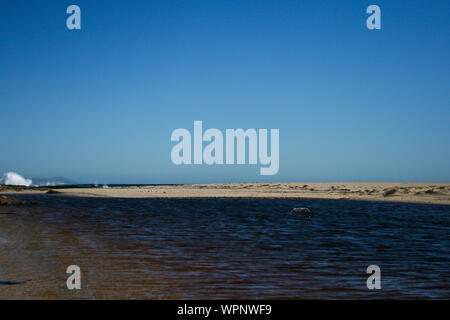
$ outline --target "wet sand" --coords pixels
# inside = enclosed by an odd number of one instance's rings
[[[176,185],[168,186],[121,187],[101,188],[71,188],[57,189],[57,194],[64,195],[91,197],[134,198],[257,198],[280,199],[337,199],[405,202],[439,204],[450,204],[450,183],[418,183],[374,182],[355,183],[345,182],[312,183],[304,182],[300,183],[243,183]],[[49,189],[40,189],[26,188],[21,190],[5,189],[0,189],[0,193],[46,193]]]

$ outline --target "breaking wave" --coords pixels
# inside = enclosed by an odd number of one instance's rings
[[[47,178],[37,178],[29,179],[25,178],[17,173],[13,172],[9,172],[4,174],[0,180],[0,184],[6,185],[17,186],[28,186],[39,187],[43,186],[50,187],[71,184],[70,180],[61,177]]]
[[[0,181],[0,184],[6,185],[21,186],[30,186],[32,185],[32,181],[31,179],[27,179],[18,174],[14,172],[7,172],[9,173],[5,173]]]

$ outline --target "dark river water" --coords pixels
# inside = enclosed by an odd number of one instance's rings
[[[8,287],[9,297],[73,298],[175,298],[198,299],[231,298],[235,299],[282,298],[294,299],[411,298],[450,298],[449,264],[450,260],[450,206],[438,205],[339,200],[210,199],[123,199],[46,196],[21,196],[26,200],[38,200],[40,204],[22,209],[16,208],[14,214],[0,215],[0,247],[8,258],[8,266],[0,269],[0,280],[28,282],[12,286],[0,285],[0,290]],[[71,264],[79,265],[82,271],[82,290],[76,294],[65,289],[65,268]],[[378,265],[381,270],[381,290],[368,290],[366,283],[368,276],[366,270],[369,265]],[[308,207],[312,213],[311,218],[290,212],[292,207]]]

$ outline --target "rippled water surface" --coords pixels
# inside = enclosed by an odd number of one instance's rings
[[[14,214],[0,215],[0,247],[5,254],[0,267],[0,281],[27,281],[17,285],[0,285],[0,297],[83,298],[364,298],[450,298],[449,255],[450,206],[362,201],[324,200],[220,199],[103,199],[47,196],[22,196],[23,199],[40,201],[38,205],[24,209],[14,208]],[[69,264],[79,265],[82,271],[82,290],[78,292],[67,291],[65,270]],[[368,290],[366,268],[374,264],[381,267],[381,290]],[[309,207],[314,215],[310,218],[289,212],[291,207]]]

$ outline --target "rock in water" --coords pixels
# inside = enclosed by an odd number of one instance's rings
[[[312,217],[311,210],[310,212],[309,208],[304,208],[300,207],[298,208],[293,208],[291,211],[291,213],[301,213],[306,215],[310,217],[311,215]]]
[[[0,196],[0,205],[20,205],[24,204],[24,201],[21,201],[16,199],[12,197],[2,196]]]

